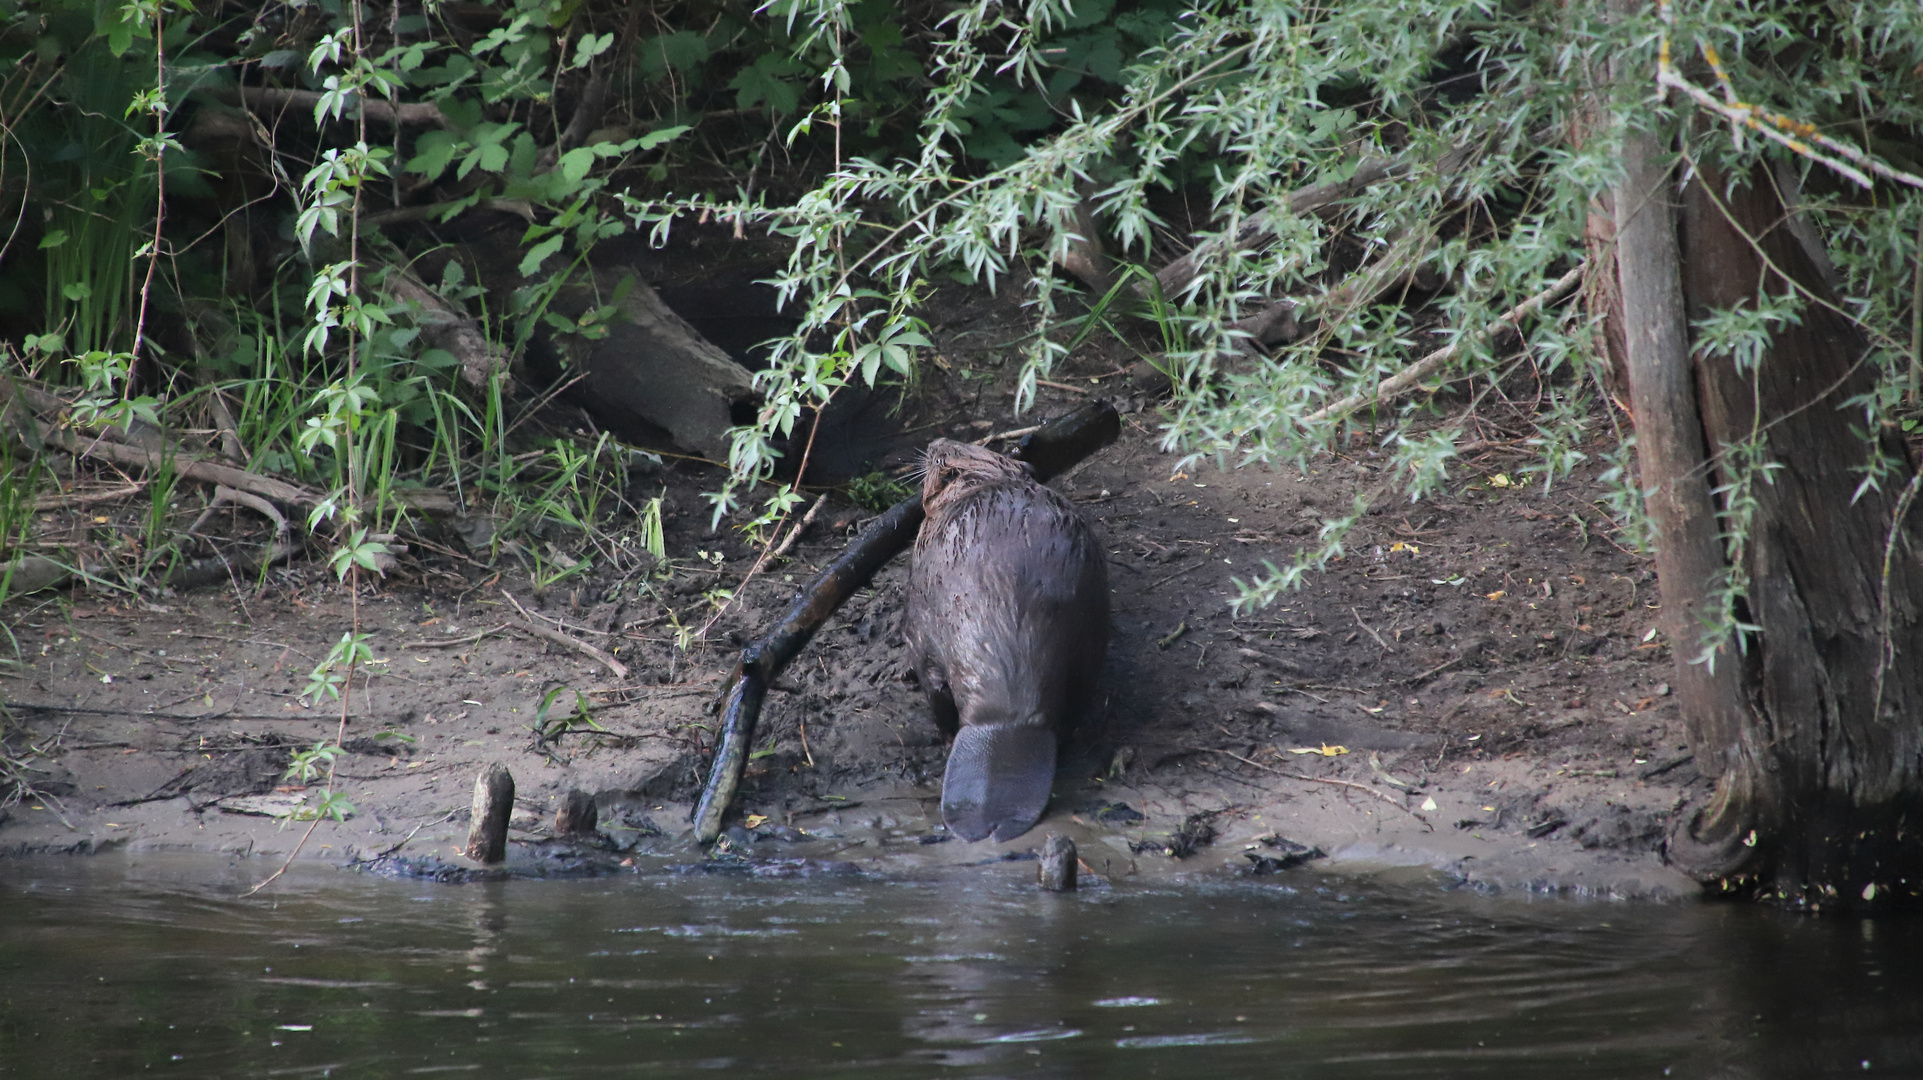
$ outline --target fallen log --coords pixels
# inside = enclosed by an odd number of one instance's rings
[[[697,841],[709,843],[721,834],[721,823],[740,783],[764,697],[781,672],[854,591],[867,583],[882,566],[912,544],[924,517],[919,493],[900,501],[868,525],[854,542],[801,590],[777,625],[746,646],[723,694],[726,705],[708,782],[693,815]],[[1107,401],[1095,401],[1046,424],[1024,437],[1010,455],[1032,466],[1038,481],[1058,475],[1119,436],[1120,416]]]

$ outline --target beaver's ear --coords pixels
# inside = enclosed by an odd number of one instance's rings
[[[938,481],[941,486],[946,486],[956,481],[963,472],[959,467],[951,463],[943,463],[938,472]]]

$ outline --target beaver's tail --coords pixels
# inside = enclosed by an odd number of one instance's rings
[[[997,842],[1018,838],[1036,823],[1048,803],[1056,766],[1056,735],[1046,724],[1024,723],[974,726],[965,725],[959,730],[948,759],[942,791],[942,818],[952,833],[970,842],[992,836]]]

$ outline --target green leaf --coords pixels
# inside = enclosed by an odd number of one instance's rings
[[[628,143],[634,151],[643,151],[651,149],[673,139],[690,130],[689,125],[677,125],[647,133]]]
[[[581,147],[569,151],[561,156],[558,164],[561,174],[571,183],[578,183],[586,177],[594,165],[597,155],[593,147]]]
[[[455,153],[464,147],[465,143],[448,131],[436,130],[424,133],[415,141],[415,155],[406,165],[406,171],[421,174],[430,182],[439,178],[451,161]]]
[[[575,53],[571,66],[578,69],[585,67],[596,57],[607,51],[611,47],[614,35],[610,32],[599,35],[588,34],[577,40]]]
[[[109,51],[116,57],[121,57],[130,49],[135,28],[129,23],[123,21],[107,29],[107,40]]]
[[[767,111],[778,116],[792,114],[799,106],[799,91],[796,85],[785,77],[797,73],[798,65],[780,53],[768,53],[758,58],[754,64],[744,68],[730,81],[729,86],[737,91],[737,107],[745,111],[763,104]]]
[[[39,250],[47,250],[57,248],[65,244],[68,239],[68,235],[63,229],[52,229],[43,237],[38,246]]]
[[[93,294],[90,285],[84,282],[74,282],[62,286],[61,291],[63,297],[70,302],[80,302],[91,298]]]
[[[689,31],[677,31],[644,39],[637,44],[635,50],[637,68],[646,77],[656,80],[662,79],[671,72],[677,73],[694,71],[708,60],[710,48],[706,38],[697,33]]]
[[[510,159],[509,149],[497,142],[480,148],[477,155],[479,167],[484,171],[498,173],[505,169]]]
[[[527,252],[519,267],[519,272],[522,277],[530,277],[537,273],[545,260],[559,250],[565,239],[565,235],[557,233],[537,244]]]

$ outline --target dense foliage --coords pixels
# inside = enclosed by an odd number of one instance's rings
[[[1613,20],[1601,4],[1242,2],[1183,7],[1164,0],[980,0],[946,5],[794,0],[617,5],[554,0],[419,5],[329,1],[255,5],[67,1],[0,4],[0,183],[14,223],[0,265],[0,324],[18,371],[84,388],[97,416],[131,423],[141,410],[191,408],[215,387],[240,403],[239,429],[257,466],[329,484],[350,537],[366,500],[344,494],[373,477],[497,492],[517,480],[498,371],[469,372],[421,332],[431,313],[396,290],[396,274],[427,266],[439,299],[475,318],[509,355],[535,330],[593,336],[611,307],[565,317],[549,304],[600,241],[633,229],[657,238],[693,214],[785,235],[794,253],[777,282],[802,325],[758,375],[759,422],[738,432],[717,516],[737,509],[745,484],[772,476],[780,437],[844,381],[911,375],[928,340],[918,310],[931,282],[952,275],[1021,292],[1033,315],[1019,404],[1086,332],[1112,326],[1173,375],[1168,444],[1237,463],[1301,461],[1361,422],[1416,498],[1449,480],[1455,443],[1490,406],[1526,392],[1505,414],[1540,451],[1532,472],[1550,484],[1596,447],[1594,425],[1613,423],[1599,309],[1577,302],[1546,309],[1517,337],[1480,331],[1586,259],[1608,258],[1591,227],[1624,124],[1661,126],[1688,159],[1772,160],[1797,181],[1885,380],[1861,408],[1865,426],[1906,422],[1920,367],[1918,144],[1923,12],[1905,3],[1673,4]],[[445,253],[478,214],[521,218],[519,265],[479,267]],[[1790,296],[1767,310],[1726,312],[1702,327],[1709,348],[1747,350],[1802,302]],[[1329,522],[1321,544],[1246,586],[1244,602],[1262,602],[1338,551],[1349,519]],[[1119,268],[1103,296],[1061,268],[1092,220]],[[1253,345],[1237,321],[1287,296],[1307,332],[1270,349]],[[1334,204],[1296,213],[1290,194],[1385,162],[1395,167]],[[1450,341],[1459,348],[1409,394],[1376,406],[1376,383]],[[1191,247],[1200,272],[1165,292],[1150,274]],[[1766,482],[1771,462],[1755,460],[1727,494],[1740,523],[1744,483]],[[363,537],[342,564],[374,565],[378,544]],[[1625,482],[1617,513],[1634,521],[1635,490]]]

